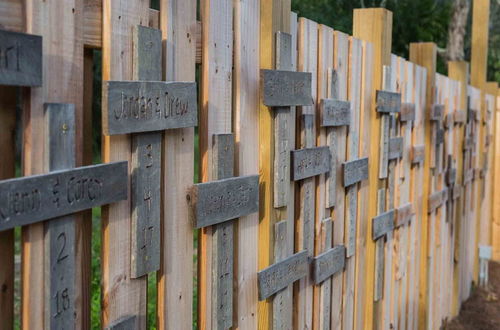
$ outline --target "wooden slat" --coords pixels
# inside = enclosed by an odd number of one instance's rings
[[[40,35],[43,39],[42,47],[44,54],[58,54],[58,56],[43,56],[43,87],[23,90],[23,137],[24,141],[22,170],[24,175],[40,174],[44,171],[42,159],[44,154],[43,103],[52,102],[59,102],[75,104],[76,116],[76,166],[80,165],[82,161],[82,150],[83,52],[82,36],[83,2],[77,1],[53,2],[49,3],[33,2],[23,3],[19,2],[22,11],[13,11],[8,13],[11,20],[17,12],[21,15],[22,24],[16,24],[25,33]],[[22,228],[22,288],[21,307],[22,313],[21,320],[23,327],[32,328],[39,327],[43,319],[44,306],[43,302],[43,274],[41,270],[43,266],[43,225],[39,224]],[[82,259],[91,257],[82,255],[83,244],[78,244],[76,254],[76,289],[79,295],[85,290],[82,285],[83,264]],[[77,324],[84,324],[85,313],[90,311],[80,304],[75,308]],[[81,231],[77,230],[76,242],[83,242]],[[69,13],[62,17],[60,13]]]
[[[220,0],[210,0],[201,3],[201,15],[203,27],[203,55],[201,85],[201,101],[199,134],[200,138],[201,170],[201,182],[208,182],[214,179],[213,167],[215,161],[211,144],[214,134],[231,133],[232,127],[232,57],[233,37],[232,33],[233,11],[231,2]],[[216,243],[213,236],[216,232],[208,226],[201,231],[199,246],[200,265],[199,270],[199,319],[198,323],[201,328],[211,328],[216,324],[216,307],[211,298],[214,292],[212,286],[212,279],[214,259],[212,255],[215,251]]]
[[[259,82],[259,60],[258,56],[259,42],[259,37],[252,28],[259,25],[259,6],[252,2],[240,2],[234,2],[234,53],[233,74],[234,86],[233,90],[234,108],[233,124],[236,146],[236,160],[235,175],[249,175],[258,173],[258,152],[259,144],[255,138],[258,134]],[[257,288],[257,264],[258,250],[255,245],[258,241],[258,232],[259,214],[255,213],[241,218],[236,227],[236,231],[238,239],[235,260],[236,265],[235,274],[240,280],[234,294],[238,302],[235,307],[235,319],[239,328],[244,329],[257,329],[257,304],[255,303],[258,299]]]
[[[146,299],[147,283],[146,278],[130,280],[130,263],[131,257],[129,248],[121,249],[116,249],[115,246],[131,246],[131,216],[130,212],[131,202],[130,198],[126,200],[104,208],[102,223],[103,234],[102,243],[102,317],[103,327],[108,325],[124,316],[131,315],[136,316],[135,328],[140,329],[146,329]],[[133,53],[132,32],[136,25],[147,22],[148,14],[148,4],[140,1],[130,1],[125,5],[107,0],[103,2],[102,74],[103,81],[110,80],[131,80],[133,76]],[[104,162],[120,160],[131,161],[131,139],[127,136],[103,136],[102,157]]]
[[[494,155],[494,166],[491,170],[494,172],[493,187],[493,203],[492,213],[493,217],[492,232],[493,258],[495,260],[500,260],[500,88],[496,95],[496,108],[494,111],[493,121],[495,126],[493,151]]]
[[[0,180],[8,179],[15,176],[15,136],[16,114],[15,110],[16,102],[16,95],[14,87],[2,87],[0,89],[0,150],[3,160],[0,164]],[[0,232],[0,263],[2,267],[0,274],[0,287],[6,288],[0,292],[0,315],[2,315],[2,321],[6,330],[12,330],[14,327],[14,239],[14,229]]]
[[[158,329],[169,329],[179,327],[191,327],[193,323],[193,283],[191,275],[193,271],[193,232],[192,225],[187,221],[176,221],[188,218],[188,206],[186,202],[186,191],[193,184],[194,170],[194,128],[186,128],[164,132],[163,147],[163,181],[162,252],[160,271],[157,276],[158,280]],[[163,64],[165,81],[195,81],[195,66],[196,44],[193,40],[196,33],[196,24],[197,2],[193,0],[161,0],[160,5],[160,28],[162,32],[164,51],[164,57]]]

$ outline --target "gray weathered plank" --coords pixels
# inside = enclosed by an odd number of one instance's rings
[[[131,278],[137,278],[158,270],[160,266],[160,232],[161,172],[161,154],[162,132],[148,132],[132,135],[132,158],[131,169],[132,173],[131,186],[132,217],[131,234]],[[161,69],[162,43],[160,30],[139,25],[134,28],[133,39],[133,75],[135,80],[149,80],[158,81],[162,79]]]
[[[443,143],[444,141],[444,133],[445,133],[444,129],[437,129],[436,132],[436,136],[435,145],[438,145]]]
[[[126,316],[119,319],[114,322],[113,322],[106,327],[105,330],[127,330],[136,329],[136,323],[137,317],[134,315],[130,316]]]
[[[292,180],[296,181],[321,174],[329,172],[330,170],[331,157],[329,147],[325,146],[316,147],[294,150],[291,152],[292,174]]]
[[[279,262],[272,265],[265,269],[258,272],[258,280],[259,300],[264,300],[283,289],[294,282],[306,276],[309,270],[309,266],[307,254],[307,251],[301,251]]]
[[[263,69],[261,72],[261,80],[263,104],[270,107],[293,106],[306,106],[313,105],[311,85],[312,75],[308,72],[301,72],[278,70],[267,70]]]
[[[372,236],[373,240],[376,240],[383,236],[394,229],[394,217],[395,211],[393,209],[379,215],[371,220],[373,221]]]
[[[385,260],[385,247],[384,249],[385,239],[380,237],[376,242],[375,251],[375,272],[374,295],[374,301],[379,301],[383,296],[384,282]],[[386,190],[383,188],[378,190],[377,195],[377,210],[379,214],[384,212],[385,208],[386,200]]]
[[[401,108],[400,117],[399,115],[399,120],[403,122],[410,121],[414,121],[415,119],[415,104],[413,103],[402,103]]]
[[[460,185],[455,184],[452,189],[452,199],[454,200],[459,199],[462,193],[462,186]]]
[[[131,235],[131,278],[137,278],[159,269],[160,261],[160,214],[161,192],[160,186],[161,178],[161,138],[162,136],[160,132],[136,134],[132,140],[131,185],[132,216]]]
[[[44,247],[46,256],[44,260],[45,304],[45,329],[76,329],[75,309],[76,293],[76,257],[75,253],[76,245],[76,232],[74,215],[57,218],[46,222],[44,228],[45,232]],[[75,137],[75,106],[71,104],[44,104],[45,144],[46,149],[45,158],[45,169],[49,171],[61,170],[74,167],[76,154]]]
[[[456,180],[456,176],[457,172],[456,168],[449,168],[446,173],[446,181],[448,186],[452,186],[455,182]]]
[[[351,105],[349,101],[344,101],[336,99],[322,99],[320,102],[320,110],[321,118],[320,125],[323,127],[330,127],[347,126],[350,124],[351,112]]]
[[[389,150],[388,159],[391,160],[398,159],[402,157],[404,144],[403,137],[391,137],[389,140]]]
[[[178,128],[192,127],[197,125],[198,120],[196,83],[192,82],[137,81],[105,81],[103,85],[103,130],[105,135],[112,135],[156,131]]]
[[[234,232],[234,220],[216,224],[213,229],[212,252],[212,301],[214,307],[212,321],[212,328],[217,329],[228,329],[232,327],[233,313],[233,288]],[[234,134],[214,134],[212,144],[213,163],[212,165],[213,177],[217,179],[225,179],[234,176]]]
[[[290,112],[290,107],[274,107],[274,141],[275,145],[274,156],[274,173],[273,206],[277,208],[286,206],[289,200],[290,188],[290,152],[295,142],[290,140],[290,128],[293,126],[291,120],[294,120]],[[276,68],[282,70],[293,70],[292,59],[292,39],[290,34],[281,32],[277,32],[276,37]]]
[[[367,157],[361,158],[343,163],[343,180],[344,188],[351,185],[362,181],[368,179],[368,167],[369,163]]]
[[[140,25],[137,25],[133,32],[133,75],[135,80],[162,81],[162,62],[161,64],[162,56],[162,37],[161,30],[156,29]]]
[[[290,286],[276,293],[273,299],[273,329],[290,329],[292,326],[292,287]],[[287,235],[287,220],[283,220],[275,224],[274,259],[274,263],[277,263],[283,260],[288,256]]]
[[[428,201],[428,213],[431,213],[441,206],[447,201],[448,190],[449,189],[445,188],[441,190],[433,193],[429,196]]]
[[[445,115],[444,123],[444,127],[447,129],[448,129],[452,128],[454,124],[454,120],[453,113],[449,113]]]
[[[430,120],[435,121],[439,121],[443,119],[444,111],[444,105],[440,104],[435,104],[431,106],[430,116]]]
[[[424,162],[425,156],[425,146],[423,145],[416,145],[418,146],[413,146],[411,152],[411,160],[412,164],[420,164]]]
[[[326,173],[325,177],[326,179],[326,194],[325,203],[326,208],[330,208],[335,206],[336,202],[337,169],[337,133],[335,127],[327,127],[327,145],[329,146],[331,158],[330,159],[330,171]],[[336,70],[332,69],[328,69],[327,94],[333,99],[338,99],[338,78]]]
[[[115,162],[52,172],[48,174],[37,175],[0,181],[0,230],[5,230],[20,226],[26,225],[61,216],[126,199],[128,190],[127,162]]]
[[[380,113],[384,113],[401,112],[401,94],[399,93],[382,90],[376,90],[376,111]]]
[[[346,248],[342,245],[338,245],[322,253],[315,257],[312,262],[313,274],[313,280],[316,285],[322,282],[332,276],[338,272],[343,270],[345,265],[346,252]]]
[[[396,211],[395,227],[397,228],[409,222],[414,214],[413,209],[412,203],[407,203],[402,206],[399,207]]]
[[[379,149],[380,147],[380,155],[379,162],[380,160],[379,174],[379,178],[382,179],[387,178],[388,174],[389,148],[389,139],[390,121],[390,117],[387,115],[382,115],[380,123],[381,127],[380,142]]]
[[[258,175],[245,176],[230,178],[209,182],[196,184],[191,189],[188,195],[192,210],[192,214],[193,224],[195,228],[200,228],[212,225],[253,213],[258,211],[259,191],[259,180]]]
[[[42,37],[23,33],[0,30],[0,85],[23,86],[42,86]]]

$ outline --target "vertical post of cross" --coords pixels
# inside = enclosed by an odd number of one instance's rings
[[[75,214],[62,217],[45,222],[45,248],[44,282],[45,290],[45,329],[59,328],[70,329],[77,327],[75,318],[76,286],[76,241],[75,236],[76,229]],[[45,155],[44,166],[47,171],[55,171],[75,167],[75,106],[71,104],[59,104],[51,103],[44,106],[45,128]],[[55,181],[52,186],[54,206],[59,207],[59,199],[67,198],[60,193],[65,189],[62,182]]]

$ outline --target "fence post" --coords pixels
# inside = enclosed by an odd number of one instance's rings
[[[0,89],[0,155],[2,155],[2,160],[0,163],[0,180],[8,179],[15,176],[15,135],[16,113],[16,92],[15,87],[8,87],[2,86]],[[0,265],[2,265],[2,270],[0,273],[0,315],[2,315],[2,322],[5,326],[5,330],[13,329],[14,297],[14,229],[3,232],[0,232]]]
[[[454,264],[453,283],[452,315],[454,316],[458,314],[462,299],[460,283],[462,279],[463,256],[462,249],[464,247],[462,243],[464,230],[463,223],[463,199],[464,197],[463,192],[459,198],[456,209],[456,219],[453,219],[455,231],[454,234],[455,237],[454,260],[458,261]],[[467,86],[469,79],[469,63],[462,61],[450,61],[448,64],[448,74],[450,78],[459,81],[460,87],[460,97],[458,109],[459,109],[465,113],[467,106]],[[463,178],[464,166],[463,157],[459,156],[457,159],[456,169],[457,167],[456,178],[456,185],[463,186]],[[459,151],[462,152],[464,139],[464,129],[465,125],[462,124],[458,131],[458,138],[456,142]]]
[[[353,36],[360,39],[373,43],[373,90],[382,89],[382,74],[384,65],[390,65],[391,58],[392,26],[392,12],[378,8],[371,9],[355,9],[353,21]],[[365,309],[364,328],[372,328],[376,321],[376,316],[374,313],[374,283],[375,271],[374,267],[375,253],[375,243],[372,239],[372,222],[367,220],[366,245],[366,292],[364,304],[360,302],[356,303],[357,309],[362,305]],[[379,148],[371,148],[369,157],[371,165],[369,169],[369,195],[371,196],[368,206],[368,220],[374,218],[377,214],[377,191],[379,187],[385,184],[385,180],[379,180],[378,176],[379,172]],[[380,128],[381,118],[379,114],[372,116],[370,124],[371,137],[370,141],[380,141]],[[375,98],[372,98],[372,111],[375,111]]]
[[[493,135],[494,145],[493,156],[494,154],[494,166],[491,168],[494,173],[494,179],[492,180],[493,190],[493,206],[492,210],[493,218],[492,233],[493,259],[496,261],[500,261],[500,89],[497,89],[497,91],[494,95],[496,99],[496,106],[493,117],[495,128]]]

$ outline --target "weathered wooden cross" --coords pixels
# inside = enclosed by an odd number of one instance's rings
[[[44,167],[49,173],[0,181],[0,231],[48,220],[45,224],[45,263],[44,267],[45,291],[45,329],[76,329],[75,319],[76,283],[76,229],[74,213],[95,207],[127,199],[127,162],[121,162],[75,168],[75,107],[71,104],[45,104],[44,116],[45,126],[45,151]]]
[[[103,87],[103,130],[106,135],[132,134],[132,152],[131,177],[132,226],[131,278],[137,278],[158,270],[160,266],[160,223],[162,130],[197,126],[198,120],[196,82],[162,82],[162,40],[161,31],[143,26],[137,26],[134,31],[133,44],[133,69],[135,81],[105,81]]]
[[[209,226],[213,226],[212,283],[212,302],[216,309],[212,311],[212,329],[227,329],[232,326],[233,314],[233,246],[234,219],[257,212],[259,205],[259,180],[258,175],[253,175],[237,177],[233,177],[234,161],[234,139],[233,134],[215,134],[213,138],[213,176],[217,181],[195,184],[188,195],[188,200],[191,206],[191,216],[194,227],[198,229]]]

